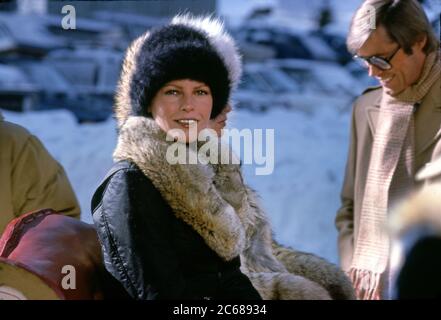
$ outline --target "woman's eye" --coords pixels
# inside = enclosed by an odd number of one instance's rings
[[[207,95],[210,93],[206,90],[201,89],[196,91],[197,95]]]
[[[179,92],[178,91],[173,89],[170,89],[165,91],[165,95],[177,95]]]

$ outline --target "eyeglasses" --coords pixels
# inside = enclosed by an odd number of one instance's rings
[[[382,70],[388,70],[392,68],[392,66],[390,62],[396,54],[401,48],[401,46],[397,46],[399,47],[387,58],[384,58],[376,56],[364,57],[356,55],[354,57],[355,60],[359,61],[366,67],[367,67],[366,63],[374,66]]]

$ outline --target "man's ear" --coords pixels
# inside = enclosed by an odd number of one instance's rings
[[[425,46],[427,42],[427,34],[423,33],[417,39],[417,40],[413,46],[415,49],[420,50],[422,51]]]

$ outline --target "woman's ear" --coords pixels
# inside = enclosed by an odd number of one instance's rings
[[[151,117],[153,118],[152,109],[151,105],[147,107],[146,114]]]
[[[216,131],[217,135],[220,136],[222,135],[222,130],[226,125],[227,117],[227,113],[229,113],[232,109],[230,104],[227,104],[224,108],[219,115],[218,115],[213,119],[210,120],[210,128]]]

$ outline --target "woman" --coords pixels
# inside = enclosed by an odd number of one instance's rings
[[[191,155],[198,151],[201,144],[191,132],[200,133],[211,126],[228,104],[231,91],[237,86],[241,72],[241,62],[236,46],[219,21],[209,18],[194,18],[187,16],[177,16],[169,25],[145,34],[136,40],[127,51],[116,99],[116,114],[119,130],[118,143],[114,153],[116,163],[94,195],[92,205],[94,219],[102,245],[106,267],[111,274],[122,283],[133,298],[142,299],[297,299],[353,298],[350,283],[341,271],[319,258],[280,247],[272,239],[270,226],[255,197],[254,192],[244,185],[239,165],[213,163],[173,164],[168,160],[170,146],[177,143],[184,147],[186,155]],[[220,143],[216,135],[208,135],[208,140],[218,148],[218,159],[231,150]]]

